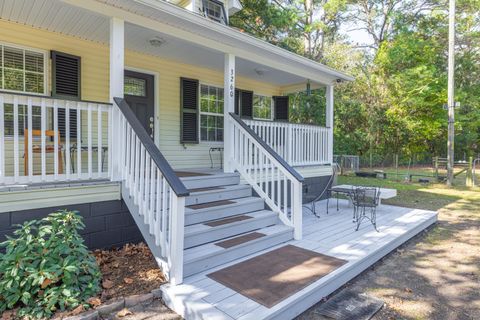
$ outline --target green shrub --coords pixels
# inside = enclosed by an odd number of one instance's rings
[[[18,317],[43,318],[51,316],[57,310],[67,310],[83,305],[87,307],[86,300],[99,292],[101,275],[95,259],[88,251],[78,231],[84,228],[82,217],[75,212],[67,211],[58,211],[41,220],[26,222],[15,231],[13,237],[8,237],[7,241],[0,244],[5,249],[4,254],[0,254],[0,313],[6,310],[18,307]]]

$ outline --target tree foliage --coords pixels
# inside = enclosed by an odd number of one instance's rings
[[[397,153],[410,157],[419,153],[444,156],[446,152],[447,113],[444,109],[447,99],[448,7],[447,0],[302,0],[252,1],[244,0],[245,9],[240,16],[232,19],[234,25],[250,33],[295,52],[353,75],[357,80],[336,86],[335,97],[335,152],[364,155],[373,152],[381,157]],[[462,104],[456,111],[456,125],[455,147],[457,159],[480,153],[480,0],[458,0],[456,19],[456,100]],[[323,124],[324,94],[323,90],[314,90],[309,98],[302,92],[292,96],[291,121]],[[351,30],[361,30],[371,40],[366,44],[360,44],[344,35],[342,26]],[[255,30],[248,28],[255,21]]]

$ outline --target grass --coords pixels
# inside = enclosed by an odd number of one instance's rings
[[[465,174],[459,176],[455,179],[453,188],[449,188],[443,183],[436,182],[433,178],[430,179],[431,183],[426,184],[418,182],[418,177],[411,182],[404,179],[407,174],[414,172],[418,174],[428,174],[432,175],[432,168],[417,168],[408,170],[404,168],[399,169],[398,181],[396,175],[391,172],[395,172],[394,168],[384,170],[387,174],[387,179],[357,177],[353,175],[339,176],[336,184],[348,184],[360,186],[371,186],[387,188],[392,188],[397,190],[397,197],[385,200],[381,202],[388,204],[406,207],[433,210],[437,210],[457,201],[463,199],[475,200],[479,194],[476,189],[465,186]]]

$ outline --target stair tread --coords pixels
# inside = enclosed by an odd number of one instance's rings
[[[222,205],[214,206],[206,206],[205,208],[195,209],[191,208],[190,206],[186,206],[185,209],[185,213],[186,215],[191,214],[196,214],[212,210],[213,209],[218,210],[229,209],[227,208],[254,202],[263,201],[262,199],[258,197],[250,196],[251,197],[238,198],[229,200],[230,202]]]
[[[226,218],[208,221],[211,222],[218,221],[232,218],[238,216],[248,216],[249,218],[243,220],[221,225],[215,226],[209,226],[205,224],[206,222],[190,225],[185,227],[185,236],[187,236],[198,233],[206,232],[217,229],[230,227],[236,225],[243,223],[265,218],[277,215],[273,211],[269,210],[261,210],[237,215]]]
[[[214,187],[198,188],[190,189],[190,197],[206,194],[221,192],[228,191],[239,190],[248,189],[252,188],[248,185],[244,184],[235,184],[237,185],[233,185]]]
[[[224,252],[233,249],[260,241],[264,240],[264,238],[274,236],[285,232],[289,232],[294,229],[290,227],[282,224],[275,225],[262,228],[256,230],[222,239],[184,250],[184,263],[190,263],[206,257]],[[220,242],[222,242],[240,237],[244,235],[253,233],[255,232],[260,233],[265,235],[265,237],[262,237],[245,242],[238,245],[227,248],[217,245]]]
[[[210,172],[206,171],[204,172],[199,171],[198,170],[198,175],[194,175],[186,177],[181,177],[179,178],[183,181],[200,180],[208,179],[212,179],[224,177],[239,177],[239,173],[234,173],[214,172]],[[188,170],[193,172],[197,172],[196,170]]]

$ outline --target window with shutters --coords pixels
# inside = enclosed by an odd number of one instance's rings
[[[4,43],[0,43],[0,89],[6,91],[19,92],[42,95],[46,94],[46,81],[47,77],[46,72],[46,52],[44,51],[17,46]]]
[[[273,118],[273,111],[272,113],[273,106],[272,97],[254,94],[253,99],[253,117],[254,119],[263,120],[272,120]]]
[[[202,141],[212,141],[223,142],[223,125],[224,117],[223,119],[224,105],[224,92],[223,88],[220,88],[203,84],[201,84],[200,89],[200,137]]]

